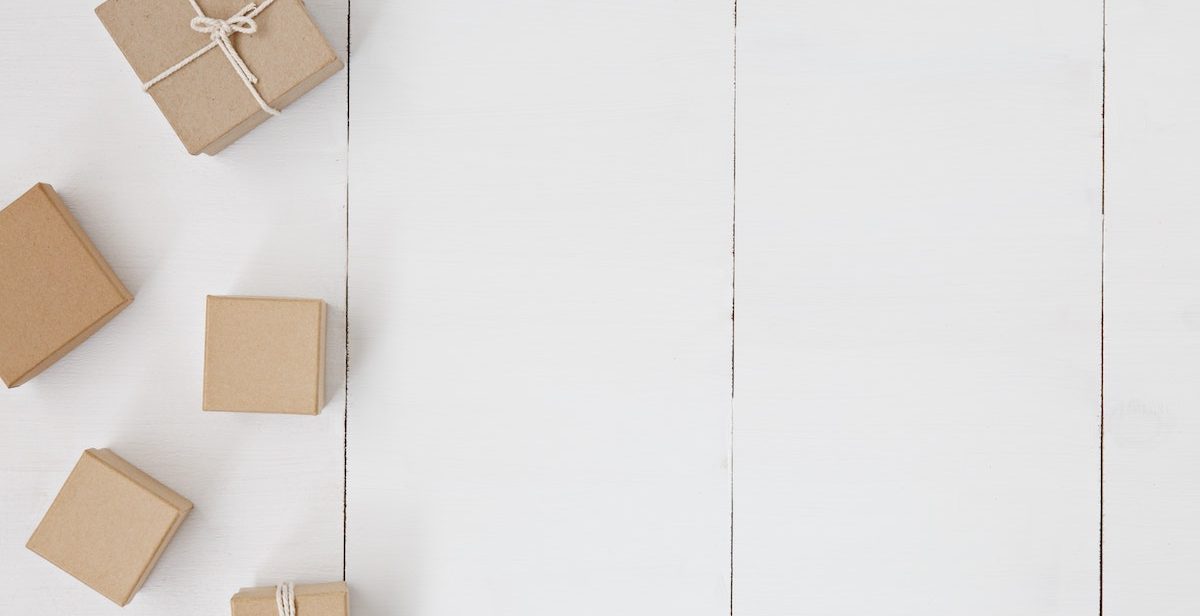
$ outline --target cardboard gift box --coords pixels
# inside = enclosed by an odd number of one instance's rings
[[[302,414],[318,415],[324,404],[326,305],[322,300],[285,298],[209,296],[207,300],[202,410]]]
[[[92,243],[51,186],[39,183],[0,212],[0,379],[10,388],[23,384],[47,368],[87,339],[126,307],[133,298]]]
[[[98,16],[190,154],[215,154],[340,70],[343,64],[315,25],[302,0],[261,0],[257,5],[243,0],[108,0],[95,9]]]
[[[192,507],[189,501],[107,449],[88,449],[83,454],[27,544],[28,548],[117,604],[125,606],[140,588]]]
[[[298,585],[291,589],[291,601],[283,599],[286,607],[281,610],[279,603],[281,598],[278,587],[244,588],[231,598],[231,616],[278,616],[284,612],[296,616],[349,616],[349,599],[348,588],[345,582],[335,582],[318,584]]]

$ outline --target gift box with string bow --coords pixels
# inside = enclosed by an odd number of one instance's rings
[[[109,0],[96,8],[96,13],[136,73],[142,87],[157,104],[190,154],[215,154],[343,68],[342,62],[314,23],[302,0],[264,0],[248,4],[246,0]]]

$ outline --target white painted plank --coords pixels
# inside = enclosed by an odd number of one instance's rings
[[[1200,365],[1200,286],[1200,252],[1196,239],[1200,226],[1199,192],[1192,179],[1200,159],[1194,144],[1200,136],[1198,71],[1200,67],[1200,43],[1195,34],[1200,23],[1200,5],[1176,0],[1154,3],[1108,0],[1108,32],[1105,332],[1105,407],[1106,423],[1104,607],[1109,616],[1152,614],[1170,616],[1196,613],[1200,608],[1195,579],[1200,563],[1200,424],[1195,374]]]
[[[347,573],[356,614],[692,614],[728,614],[729,552],[728,450],[730,401],[732,6],[727,0],[515,1],[500,3],[376,2],[353,4],[350,259],[351,362]]]
[[[737,616],[904,614],[1093,614],[1098,601],[1098,490],[1101,24],[1100,3],[1083,0],[991,2],[837,2],[740,0],[738,36],[738,228],[734,510],[735,514],[734,605]]]
[[[189,158],[92,12],[97,0],[7,3],[0,35],[0,200],[5,204],[37,181],[52,182],[136,298],[128,310],[61,362],[20,389],[0,393],[0,612],[15,614],[211,615],[228,613],[228,599],[239,587],[293,578],[302,581],[342,577],[343,418],[346,119],[345,73],[338,75],[216,158]],[[118,608],[25,549],[25,542],[84,448],[108,446],[194,501],[196,508],[130,606]],[[200,410],[205,293],[281,294],[324,298],[331,306],[328,341],[330,401],[317,418],[204,413]],[[347,3],[343,0],[309,0],[310,10],[336,47],[345,47]]]

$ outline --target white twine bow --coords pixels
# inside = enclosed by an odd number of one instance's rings
[[[219,19],[206,16],[195,0],[187,0],[198,15],[190,21],[190,29],[210,36],[211,42],[179,62],[143,84],[143,90],[147,91],[156,84],[169,77],[214,48],[220,48],[239,77],[262,109],[273,116],[281,113],[266,102],[256,88],[258,80],[238,53],[232,43],[231,36],[236,33],[253,34],[257,32],[258,26],[254,18],[272,4],[275,0],[264,0],[260,5],[252,2],[227,19]]]
[[[290,581],[277,585],[276,590],[276,605],[279,616],[295,616],[294,586]]]

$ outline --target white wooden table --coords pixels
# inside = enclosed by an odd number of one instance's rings
[[[1200,390],[1191,382],[1200,365],[1200,192],[1191,180],[1200,136],[1200,5],[1182,0],[951,1],[669,0],[442,2],[431,0],[308,0],[321,28],[350,59],[345,71],[216,158],[187,157],[84,0],[11,3],[0,26],[0,202],[43,180],[56,186],[137,300],[108,327],[32,383],[0,395],[0,614],[222,614],[239,586],[349,579],[355,616],[574,615],[1184,615],[1200,610]],[[197,507],[132,605],[118,609],[22,547],[82,448],[109,446],[193,500]],[[204,294],[319,296],[330,304],[329,403],[318,418],[200,412]]]

